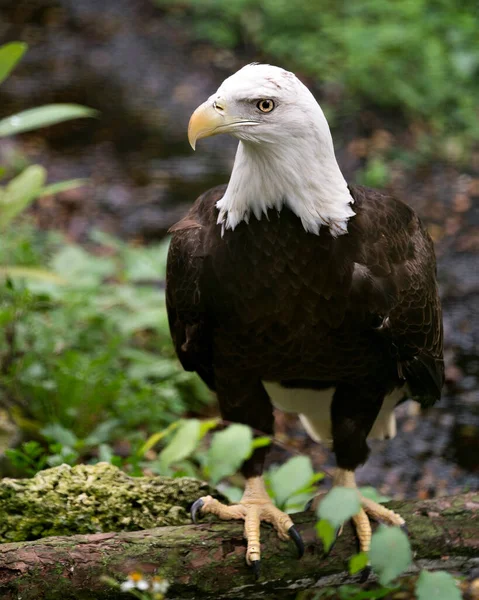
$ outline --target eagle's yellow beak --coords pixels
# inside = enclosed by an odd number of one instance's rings
[[[198,107],[194,112],[190,119],[188,129],[188,140],[194,151],[197,140],[224,132],[224,127],[232,122],[224,113],[224,109],[219,110],[211,101],[207,101]]]

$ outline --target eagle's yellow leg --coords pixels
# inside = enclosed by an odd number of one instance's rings
[[[382,505],[367,498],[359,494],[360,503],[362,507],[359,513],[352,518],[357,534],[359,541],[360,551],[369,552],[372,533],[369,517],[377,521],[382,522],[388,525],[403,527],[405,523],[404,519],[396,513],[386,508]],[[334,480],[334,485],[343,487],[356,488],[356,484],[354,471],[350,471],[338,468],[335,473]]]
[[[303,544],[290,517],[273,505],[271,500],[267,493],[262,476],[247,478],[244,494],[239,504],[228,506],[209,496],[203,497],[196,501],[192,508],[193,521],[196,511],[213,514],[224,520],[239,519],[244,519],[244,535],[247,541],[246,561],[248,565],[258,566],[261,557],[260,544],[260,527],[261,521],[266,521],[274,526],[281,540],[293,539],[301,556],[303,552]]]

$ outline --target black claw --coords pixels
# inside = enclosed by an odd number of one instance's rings
[[[260,560],[255,560],[251,562],[251,567],[252,569],[256,580],[259,578],[260,574]]]
[[[372,570],[370,565],[367,565],[361,572],[360,576],[359,583],[364,583],[368,580],[370,573],[371,575],[371,570]]]
[[[191,507],[190,514],[191,514],[191,518],[194,524],[197,524],[197,520],[196,517],[199,510],[203,507],[204,503],[203,499],[199,497],[199,499],[195,501]]]
[[[289,528],[288,533],[290,537],[293,541],[295,544],[298,551],[298,558],[302,557],[304,553],[304,543],[301,536],[297,530],[294,525]]]
[[[335,536],[333,541],[330,547],[326,553],[325,551],[325,558],[329,557],[329,556],[334,548],[339,537],[340,529],[338,528],[335,533]]]
[[[405,523],[400,526],[400,528],[409,538],[409,531],[407,527],[406,523]]]

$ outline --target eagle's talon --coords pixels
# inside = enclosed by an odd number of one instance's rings
[[[202,511],[201,510],[204,505],[204,501],[201,497],[199,499],[195,501],[191,507],[190,513],[191,515],[192,522],[197,525],[197,515],[198,511]]]
[[[257,581],[260,575],[260,567],[261,561],[259,560],[253,560],[250,565],[256,579]]]
[[[324,552],[324,557],[327,558],[329,557],[335,546],[338,539],[342,532],[342,527],[335,529],[334,539],[331,544],[328,550]]]
[[[361,584],[366,582],[368,579],[370,575],[372,570],[370,565],[366,565],[366,567],[364,567],[360,573],[359,583]]]
[[[288,530],[288,534],[295,544],[298,551],[298,558],[300,559],[304,554],[304,543],[301,536],[295,527],[296,526],[291,526]]]

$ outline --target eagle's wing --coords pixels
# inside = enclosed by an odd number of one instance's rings
[[[350,231],[357,230],[354,239],[359,241],[355,250],[356,262],[352,287],[353,296],[364,311],[376,313],[381,319],[378,333],[390,342],[390,349],[397,357],[399,375],[406,379],[412,396],[423,404],[427,405],[439,399],[444,380],[442,316],[436,278],[436,264],[433,243],[414,211],[398,200],[375,191],[359,187],[351,187],[357,216],[351,220]]]
[[[171,334],[178,357],[186,371],[196,371],[211,389],[215,389],[211,333],[214,316],[211,310],[209,301],[210,291],[206,275],[208,256],[208,251],[205,240],[208,229],[215,224],[214,206],[224,193],[224,185],[210,190],[198,198],[184,219],[169,228],[172,236],[168,254],[166,280],[166,304]]]

